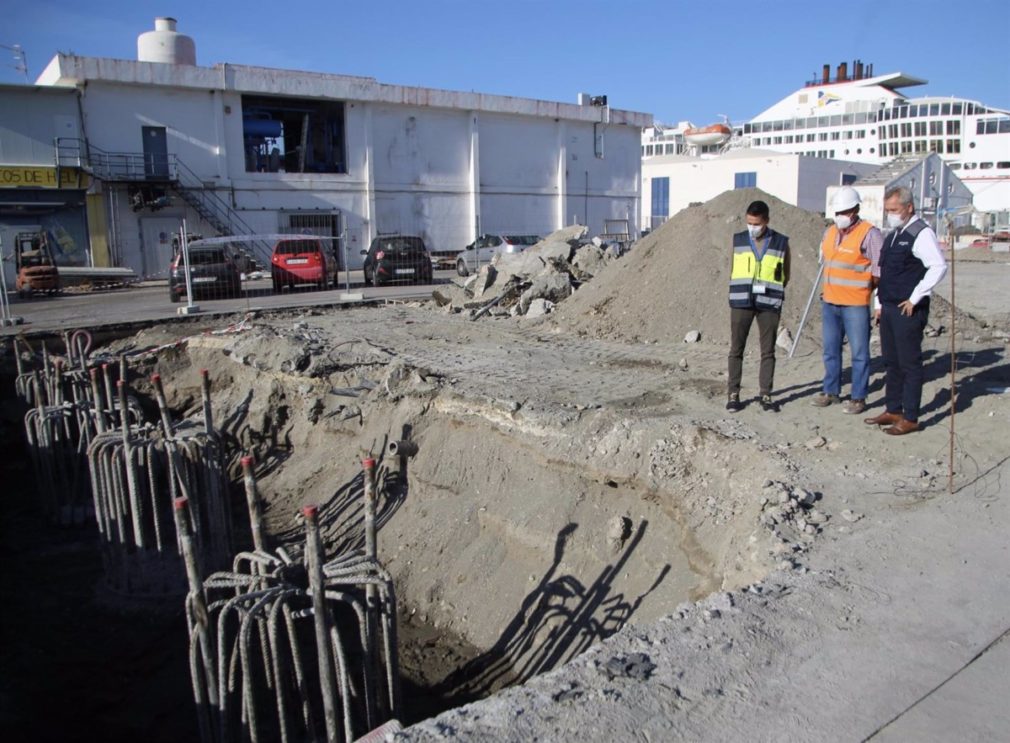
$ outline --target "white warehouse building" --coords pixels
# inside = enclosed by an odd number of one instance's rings
[[[692,203],[706,201],[728,190],[739,188],[757,187],[786,202],[810,211],[822,212],[828,187],[848,184],[879,169],[875,165],[748,148],[730,151],[715,157],[695,157],[680,155],[664,155],[644,158],[642,167],[643,189],[643,209],[642,224],[647,228],[654,228]]]
[[[80,118],[75,127],[62,126],[56,148],[57,166],[79,167],[91,177],[91,197],[100,194],[102,217],[109,261],[149,277],[165,275],[171,255],[171,236],[184,216],[203,235],[302,232],[335,238],[337,257],[351,269],[361,265],[360,251],[377,235],[391,233],[420,235],[432,251],[460,250],[480,233],[545,234],[572,222],[587,224],[593,233],[603,232],[605,220],[628,220],[628,232],[637,236],[641,201],[640,131],[653,123],[651,114],[610,109],[604,97],[581,96],[578,104],[383,84],[372,78],[302,72],[228,64],[197,67],[195,46],[175,30],[174,19],[157,19],[156,29],[138,39],[139,61],[57,54],[35,84],[78,90]],[[254,251],[261,262],[269,245]]]

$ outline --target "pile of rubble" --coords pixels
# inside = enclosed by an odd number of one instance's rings
[[[567,298],[583,283],[589,280],[620,255],[619,246],[606,244],[599,236],[587,241],[588,227],[573,225],[556,231],[522,253],[496,255],[491,262],[469,277],[454,279],[452,283],[433,290],[433,299],[437,305],[452,313],[467,311],[473,320],[486,315],[495,317],[510,316],[538,317],[550,313],[557,303]]]

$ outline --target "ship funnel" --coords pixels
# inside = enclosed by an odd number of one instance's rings
[[[822,83],[827,84],[830,80],[830,64],[824,64],[822,72]]]
[[[847,79],[847,62],[843,62],[839,64],[837,72],[837,82],[845,82]]]
[[[176,19],[169,17],[157,17],[155,21],[155,29],[139,35],[137,41],[137,52],[139,61],[181,65],[196,65],[196,55],[195,44],[192,38],[176,31]]]

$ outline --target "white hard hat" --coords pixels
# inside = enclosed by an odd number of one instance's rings
[[[844,186],[835,193],[832,199],[832,207],[835,212],[843,212],[852,209],[861,203],[861,198],[858,192],[853,188],[849,186]]]

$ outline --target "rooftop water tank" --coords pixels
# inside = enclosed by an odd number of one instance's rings
[[[155,30],[146,32],[137,37],[138,60],[144,62],[153,62],[184,65],[196,65],[196,57],[195,44],[191,37],[176,32],[176,19],[168,17],[157,17],[155,21]]]

